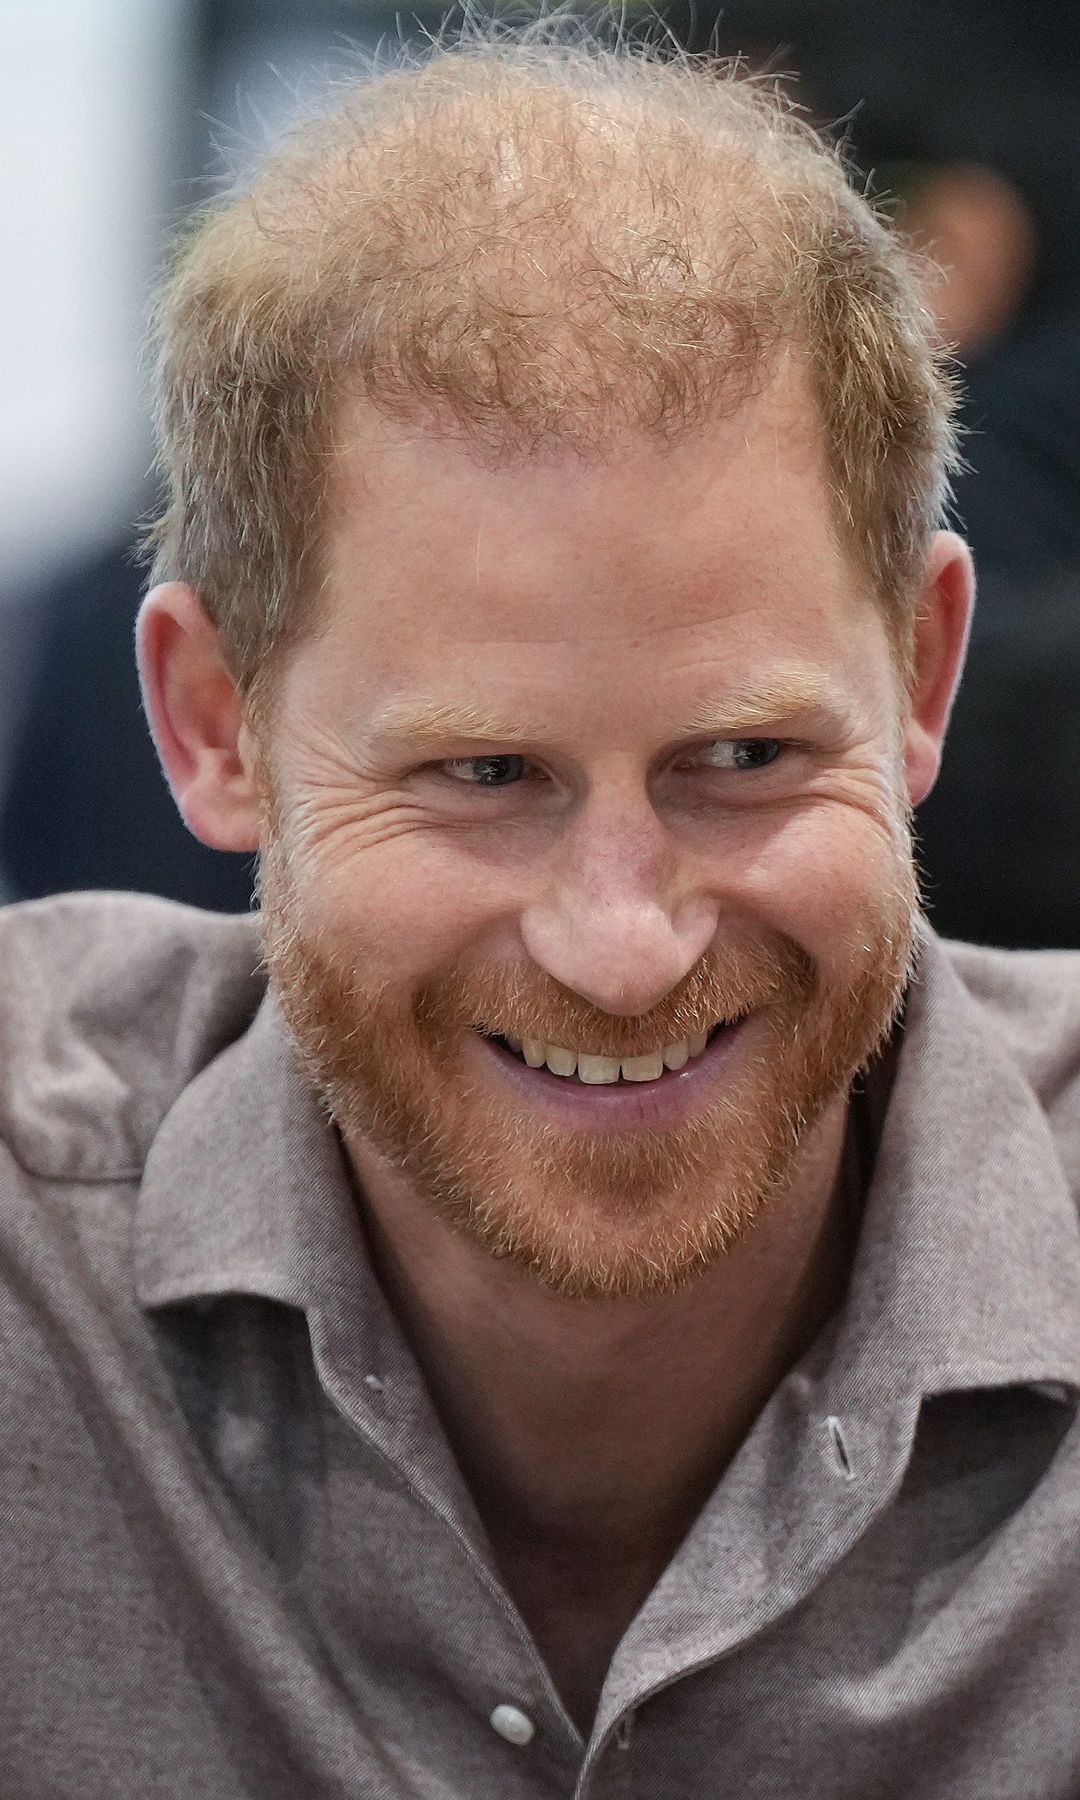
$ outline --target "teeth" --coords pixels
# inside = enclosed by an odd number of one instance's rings
[[[612,1084],[621,1079],[628,1082],[648,1082],[658,1079],[666,1070],[677,1071],[703,1052],[708,1041],[709,1031],[702,1031],[655,1052],[635,1057],[619,1059],[577,1052],[528,1037],[521,1039],[505,1033],[505,1040],[510,1049],[521,1055],[530,1068],[547,1067],[553,1074],[565,1078],[575,1076],[588,1085]]]
[[[622,1075],[624,1080],[635,1082],[656,1080],[664,1072],[664,1060],[661,1052],[622,1060]]]
[[[620,1062],[616,1059],[587,1055],[579,1053],[577,1059],[577,1075],[579,1080],[588,1084],[609,1084],[618,1081],[620,1072]],[[626,1066],[624,1062],[622,1066],[624,1075]]]

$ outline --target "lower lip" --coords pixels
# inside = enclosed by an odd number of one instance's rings
[[[620,1082],[591,1085],[572,1077],[558,1077],[545,1068],[533,1069],[496,1041],[476,1035],[474,1040],[488,1063],[531,1106],[556,1121],[582,1129],[621,1130],[637,1128],[664,1129],[678,1124],[701,1106],[713,1092],[748,1021],[744,1019],[715,1033],[701,1054],[679,1071],[668,1071],[651,1082],[639,1083]]]

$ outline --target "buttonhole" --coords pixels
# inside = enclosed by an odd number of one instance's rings
[[[855,1473],[839,1419],[831,1414],[826,1421],[836,1462],[846,1480],[851,1481],[855,1479]]]
[[[633,1730],[634,1716],[632,1711],[620,1719],[615,1729],[613,1740],[616,1748],[621,1751],[626,1751],[630,1748]]]
[[[369,1373],[364,1376],[364,1384],[374,1391],[380,1393],[385,1391],[385,1384],[384,1380],[374,1373]]]
[[[1032,1382],[1032,1390],[1043,1397],[1056,1402],[1066,1402],[1072,1399],[1072,1392],[1066,1383],[1050,1380]]]

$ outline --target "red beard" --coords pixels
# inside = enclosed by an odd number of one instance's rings
[[[714,948],[660,1005],[632,1019],[604,1014],[535,969],[487,964],[453,971],[407,993],[394,993],[350,959],[346,950],[305,932],[283,854],[275,843],[265,855],[262,888],[267,960],[283,1010],[310,1073],[324,1095],[347,1143],[364,1143],[406,1175],[419,1196],[492,1254],[511,1258],[559,1293],[596,1297],[670,1291],[742,1239],[769,1200],[788,1183],[805,1136],[879,1046],[894,1021],[909,969],[915,908],[914,875],[900,860],[896,885],[854,939],[841,976],[826,983],[807,952],[777,932]],[[726,1019],[745,1019],[712,1098],[683,1122],[665,1131],[569,1129],[532,1110],[502,1083],[478,1081],[462,1054],[471,1030],[533,1038],[607,1056],[641,1055]]]

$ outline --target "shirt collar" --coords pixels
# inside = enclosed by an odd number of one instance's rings
[[[852,1277],[841,1315],[820,1345],[839,1412],[895,1396],[1043,1381],[1080,1389],[1080,1237],[1076,1209],[1045,1115],[985,1013],[966,991],[940,943],[927,932],[908,1000]],[[268,993],[250,1029],[188,1085],[162,1123],[146,1163],[138,1215],[136,1277],[139,1302],[148,1308],[231,1293],[258,1294],[319,1313],[351,1348],[350,1363],[377,1370],[388,1356],[387,1333],[399,1341],[369,1262],[355,1199],[337,1136],[301,1068],[274,997]]]
[[[407,1469],[410,1483],[475,1553],[482,1539],[478,1521],[403,1333],[374,1275],[353,1187],[337,1134],[304,1072],[273,994],[268,992],[250,1028],[186,1087],[159,1129],[145,1166],[136,1231],[136,1294],[149,1310],[239,1294],[263,1296],[304,1310],[319,1379],[336,1408],[397,1467]]]
[[[248,1031],[225,1050],[186,1087],[162,1123],[147,1157],[140,1196],[137,1232],[136,1281],[139,1302],[149,1308],[232,1293],[260,1295],[302,1308],[354,1306],[371,1276],[359,1216],[337,1135],[302,1069],[273,993],[267,993]]]
[[[835,1383],[837,1411],[897,1398],[1042,1381],[1080,1390],[1080,1233],[1076,1205],[1050,1127],[1038,1099],[1003,1043],[1001,1027],[966,990],[941,942],[927,929],[920,939],[918,962],[894,1045],[895,1066],[879,1135],[852,1278],[829,1348],[830,1385]]]

